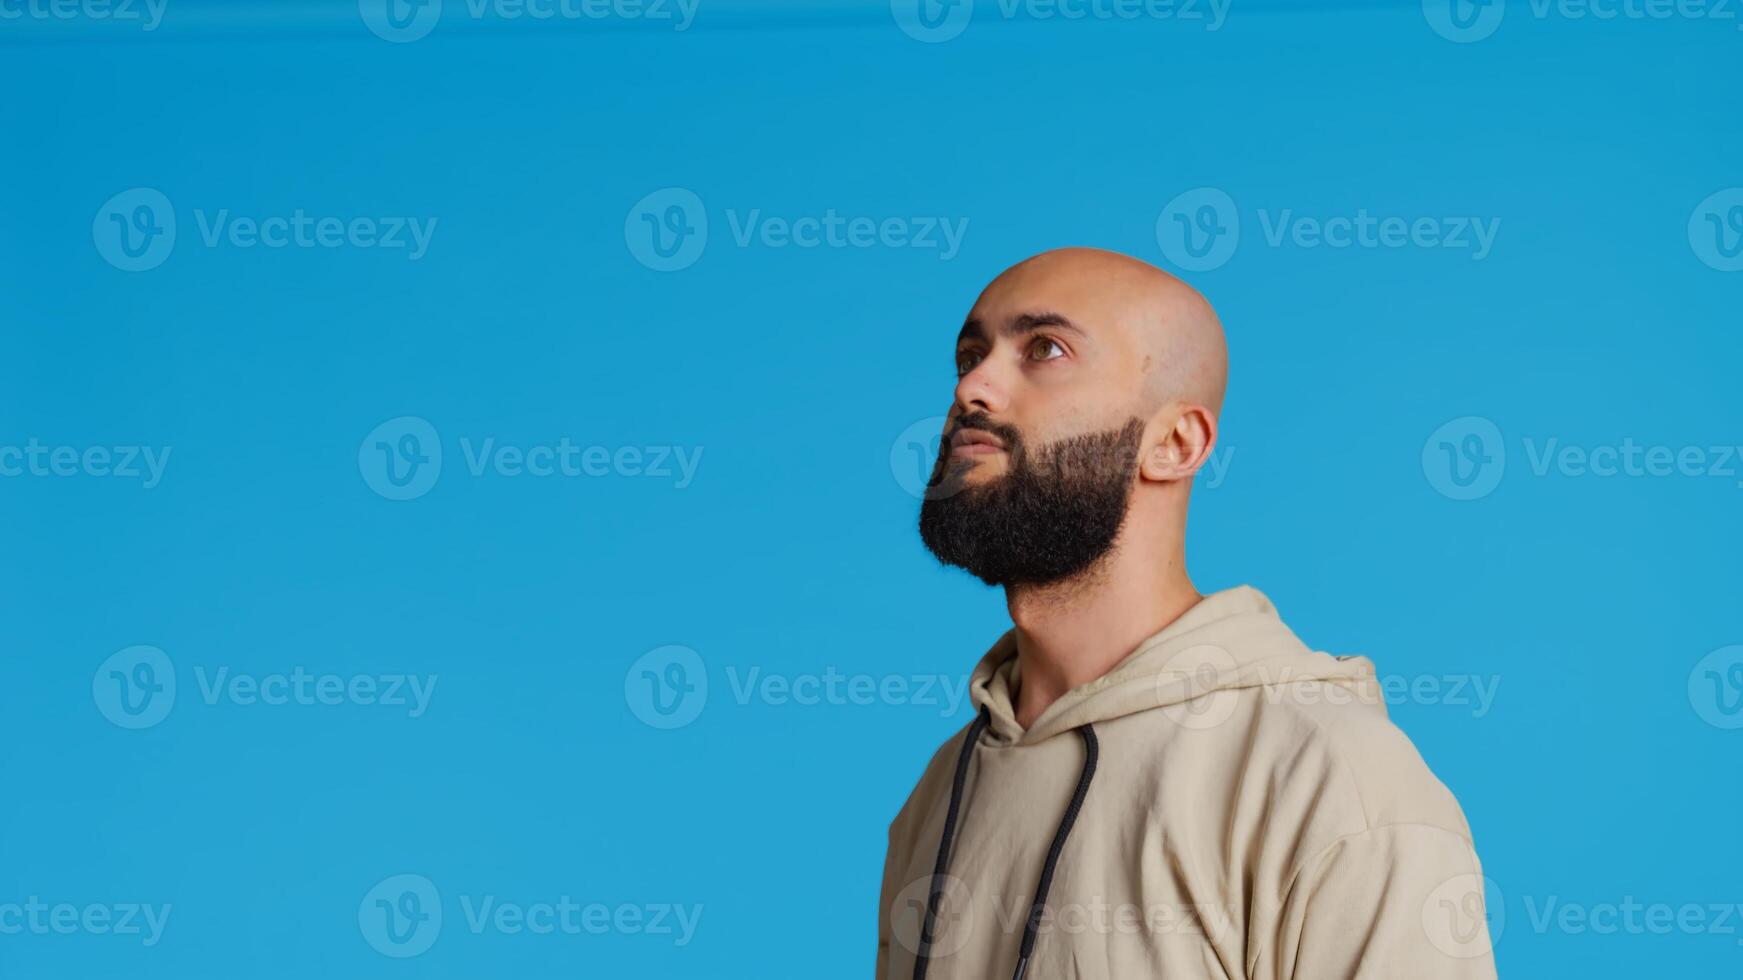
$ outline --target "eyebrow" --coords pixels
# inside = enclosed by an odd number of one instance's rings
[[[1086,335],[1084,331],[1062,314],[1050,311],[1039,311],[1016,315],[999,331],[1007,336],[1019,336],[1048,328],[1061,329],[1081,335]],[[959,333],[958,344],[970,339],[987,340],[987,332],[984,324],[980,319],[971,317],[967,320]]]

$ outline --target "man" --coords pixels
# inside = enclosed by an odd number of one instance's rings
[[[1433,980],[1495,976],[1482,906],[1482,875],[1460,807],[1386,715],[1368,660],[1315,653],[1292,634],[1263,595],[1245,586],[1202,597],[1185,571],[1183,545],[1191,479],[1215,447],[1227,355],[1219,321],[1203,297],[1167,274],[1129,257],[1083,248],[1043,253],[1004,272],[980,294],[956,342],[957,385],[937,468],[920,512],[921,538],[939,559],[1004,589],[1013,625],[971,674],[976,720],[941,747],[891,826],[880,908],[877,978],[1118,978],[1297,980]]]

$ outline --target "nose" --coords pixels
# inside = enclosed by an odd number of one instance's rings
[[[1008,394],[1006,385],[996,374],[992,357],[980,361],[972,370],[961,376],[954,392],[955,406],[959,414],[981,411],[994,415],[1001,415],[1008,406]]]

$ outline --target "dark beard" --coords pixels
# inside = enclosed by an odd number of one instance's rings
[[[1064,438],[1027,453],[1016,428],[991,422],[980,412],[959,418],[956,428],[978,428],[1002,438],[1010,463],[1007,474],[982,486],[966,486],[963,479],[976,462],[951,460],[947,433],[921,508],[919,528],[924,545],[944,564],[959,566],[992,586],[1041,586],[1072,578],[1088,570],[1110,552],[1127,512],[1144,423],[1136,417],[1120,428]]]

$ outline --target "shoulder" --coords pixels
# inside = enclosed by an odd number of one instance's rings
[[[1338,680],[1300,680],[1263,688],[1256,726],[1260,735],[1275,739],[1289,765],[1286,781],[1304,784],[1317,795],[1325,833],[1343,835],[1392,826],[1431,826],[1470,840],[1470,828],[1454,796],[1432,771],[1408,736],[1389,718],[1377,686],[1369,679],[1362,681]]]
[[[945,740],[932,754],[915,785],[890,824],[889,832],[892,843],[904,842],[916,832],[925,815],[948,798],[954,778],[955,767],[968,732],[974,725],[971,720]]]

